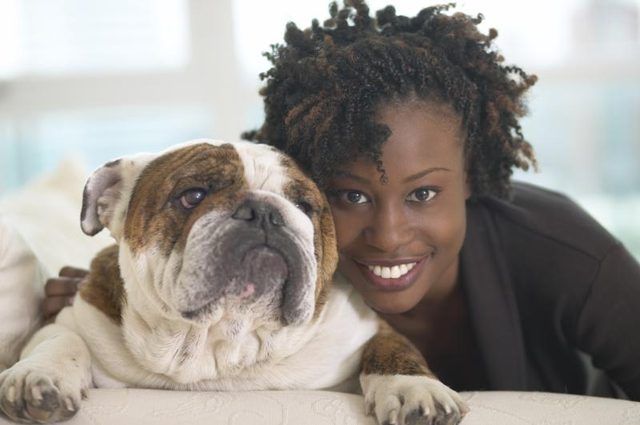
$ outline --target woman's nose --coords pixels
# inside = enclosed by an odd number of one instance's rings
[[[411,227],[406,215],[402,208],[387,205],[385,206],[378,206],[374,212],[372,220],[365,230],[365,241],[369,245],[384,253],[393,253],[398,251],[400,247],[408,243],[411,239]]]

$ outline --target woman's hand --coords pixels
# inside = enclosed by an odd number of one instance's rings
[[[45,298],[42,304],[42,310],[45,323],[49,323],[53,321],[59,312],[65,307],[73,304],[73,299],[80,286],[84,283],[89,272],[83,269],[79,269],[67,266],[62,268],[59,273],[59,277],[48,279],[45,285]]]

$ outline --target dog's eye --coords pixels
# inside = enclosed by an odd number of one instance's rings
[[[307,215],[310,216],[312,215],[313,209],[311,205],[308,202],[304,201],[298,201],[295,205],[295,206]]]
[[[193,209],[206,198],[207,192],[206,190],[199,188],[192,188],[194,189],[189,189],[182,193],[179,199],[181,206],[187,209]]]

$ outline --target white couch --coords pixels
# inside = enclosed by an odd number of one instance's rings
[[[371,417],[365,417],[362,398],[358,395],[318,391],[276,391],[233,393],[197,393],[134,389],[112,390],[101,389],[89,391],[89,398],[82,403],[80,411],[66,424],[71,425],[157,425],[217,424],[232,425],[376,425]],[[640,403],[601,398],[543,393],[491,392],[463,393],[471,408],[461,425],[640,425]],[[12,423],[0,417],[0,425]]]
[[[75,161],[61,163],[57,170],[15,193],[0,199],[0,308],[3,291],[24,291],[24,305],[0,309],[0,364],[15,354],[7,350],[9,339],[26,335],[37,322],[38,302],[45,277],[56,274],[63,265],[87,266],[94,253],[111,242],[107,234],[89,238],[80,232],[79,217],[82,189],[86,176],[84,168]],[[236,393],[196,393],[135,389],[110,390],[94,389],[83,403],[80,412],[67,424],[193,424],[200,423],[238,425],[247,424],[310,424],[375,424],[371,418],[364,416],[362,396],[333,392],[311,391],[279,391]],[[472,409],[463,421],[464,425],[485,424],[590,425],[640,425],[640,403],[608,399],[543,393],[479,392],[463,394]],[[20,314],[24,321],[17,336],[1,332],[9,328],[8,324],[20,319]],[[0,425],[11,423],[0,417]]]

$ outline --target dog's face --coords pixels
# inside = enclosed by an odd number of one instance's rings
[[[82,216],[82,229],[88,234],[95,234],[106,226],[120,245],[119,261],[127,295],[126,303],[137,303],[134,308],[146,309],[153,308],[165,316],[204,324],[214,322],[226,314],[258,314],[264,319],[287,325],[299,325],[309,322],[321,308],[337,261],[334,230],[329,207],[321,192],[287,157],[268,146],[248,143],[229,143],[210,141],[195,141],[158,154],[148,154],[125,158],[106,164],[91,176],[85,188]]]

